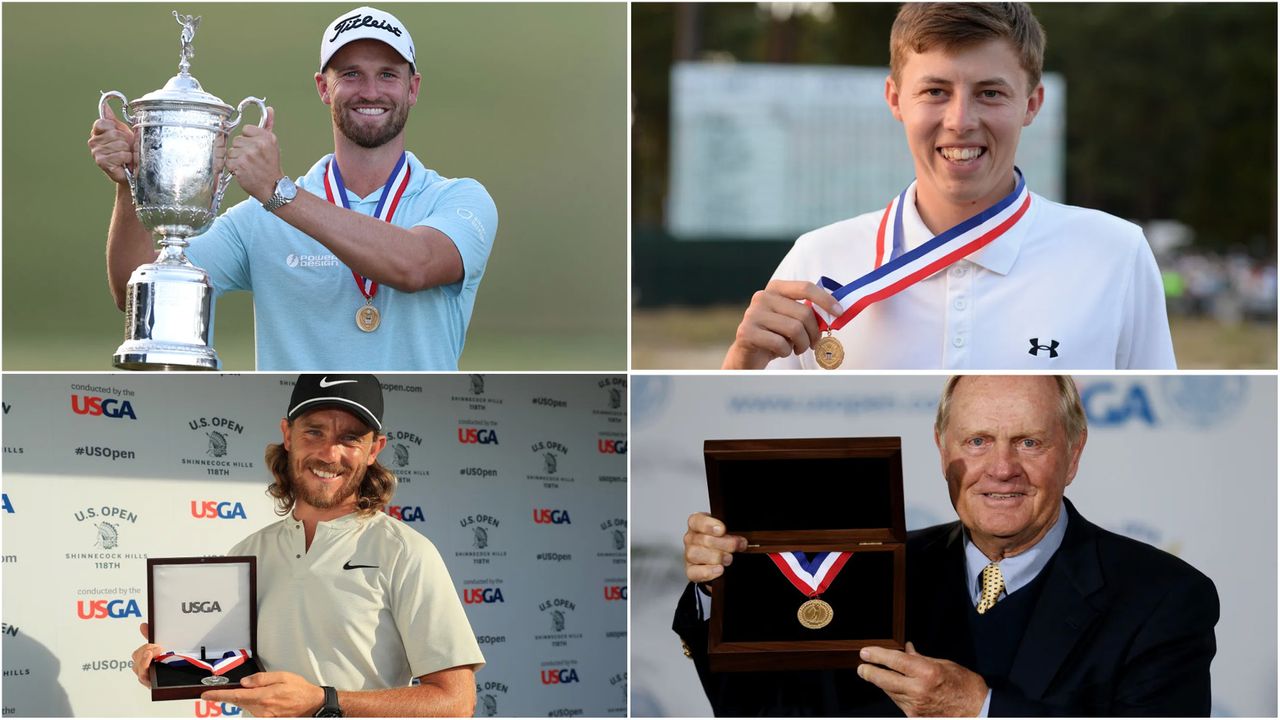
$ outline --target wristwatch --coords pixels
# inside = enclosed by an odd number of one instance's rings
[[[323,686],[324,696],[324,705],[315,713],[314,717],[343,717],[343,713],[339,705],[337,692],[335,688],[331,686]]]
[[[273,195],[263,206],[268,212],[272,212],[294,200],[297,195],[297,188],[294,182],[287,175],[277,181]]]

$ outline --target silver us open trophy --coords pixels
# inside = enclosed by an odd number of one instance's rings
[[[155,262],[142,265],[132,273],[127,288],[125,341],[112,357],[115,367],[132,370],[216,370],[220,364],[212,344],[212,288],[207,272],[193,265],[183,253],[190,237],[205,231],[215,218],[232,176],[224,170],[229,134],[240,123],[245,106],[254,102],[263,114],[259,126],[267,120],[265,100],[247,96],[235,109],[203,90],[199,82],[189,74],[193,38],[201,18],[173,13],[182,29],[179,72],[161,88],[131,102],[120,91],[103,92],[99,102],[100,118],[113,117],[109,99],[120,98],[124,117],[138,136],[138,166],[135,172],[125,169],[136,211],[141,223],[155,235],[161,251]]]

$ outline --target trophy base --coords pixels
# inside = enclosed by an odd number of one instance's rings
[[[212,348],[197,345],[165,344],[146,341],[126,341],[117,350],[113,357],[113,363],[115,367],[126,370],[145,371],[216,371],[219,367],[219,360],[216,353]]]
[[[218,370],[220,364],[212,343],[212,288],[205,272],[187,262],[178,245],[165,247],[158,262],[140,266],[134,272],[127,287],[125,314],[126,326],[125,339],[113,357],[113,364],[119,369],[151,371],[190,370]]]

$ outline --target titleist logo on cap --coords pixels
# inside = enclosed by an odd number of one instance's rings
[[[401,29],[384,20],[376,20],[370,15],[355,15],[340,20],[334,25],[335,32],[328,42],[333,42],[338,36],[347,31],[362,27],[373,27],[387,31],[398,37],[403,33]]]

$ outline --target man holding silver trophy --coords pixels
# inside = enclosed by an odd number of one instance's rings
[[[225,150],[225,169],[251,197],[215,219],[206,230],[191,237],[186,256],[207,273],[215,295],[234,290],[254,291],[258,370],[349,369],[456,370],[475,298],[496,233],[497,211],[487,191],[476,180],[442,178],[405,149],[404,130],[410,108],[417,103],[420,83],[414,46],[407,28],[391,14],[365,6],[340,16],[325,28],[315,81],[320,100],[331,108],[335,149],[295,182],[283,172],[272,107],[259,127],[248,123]],[[153,312],[134,307],[135,268],[157,260],[151,235],[162,231],[140,214],[139,153],[160,152],[145,145],[146,122],[127,124],[103,112],[92,128],[89,145],[96,163],[118,186],[107,242],[108,280],[118,306],[125,311],[127,285],[130,316]],[[188,21],[183,32],[184,64],[196,26]],[[118,352],[116,365],[128,368]]]

